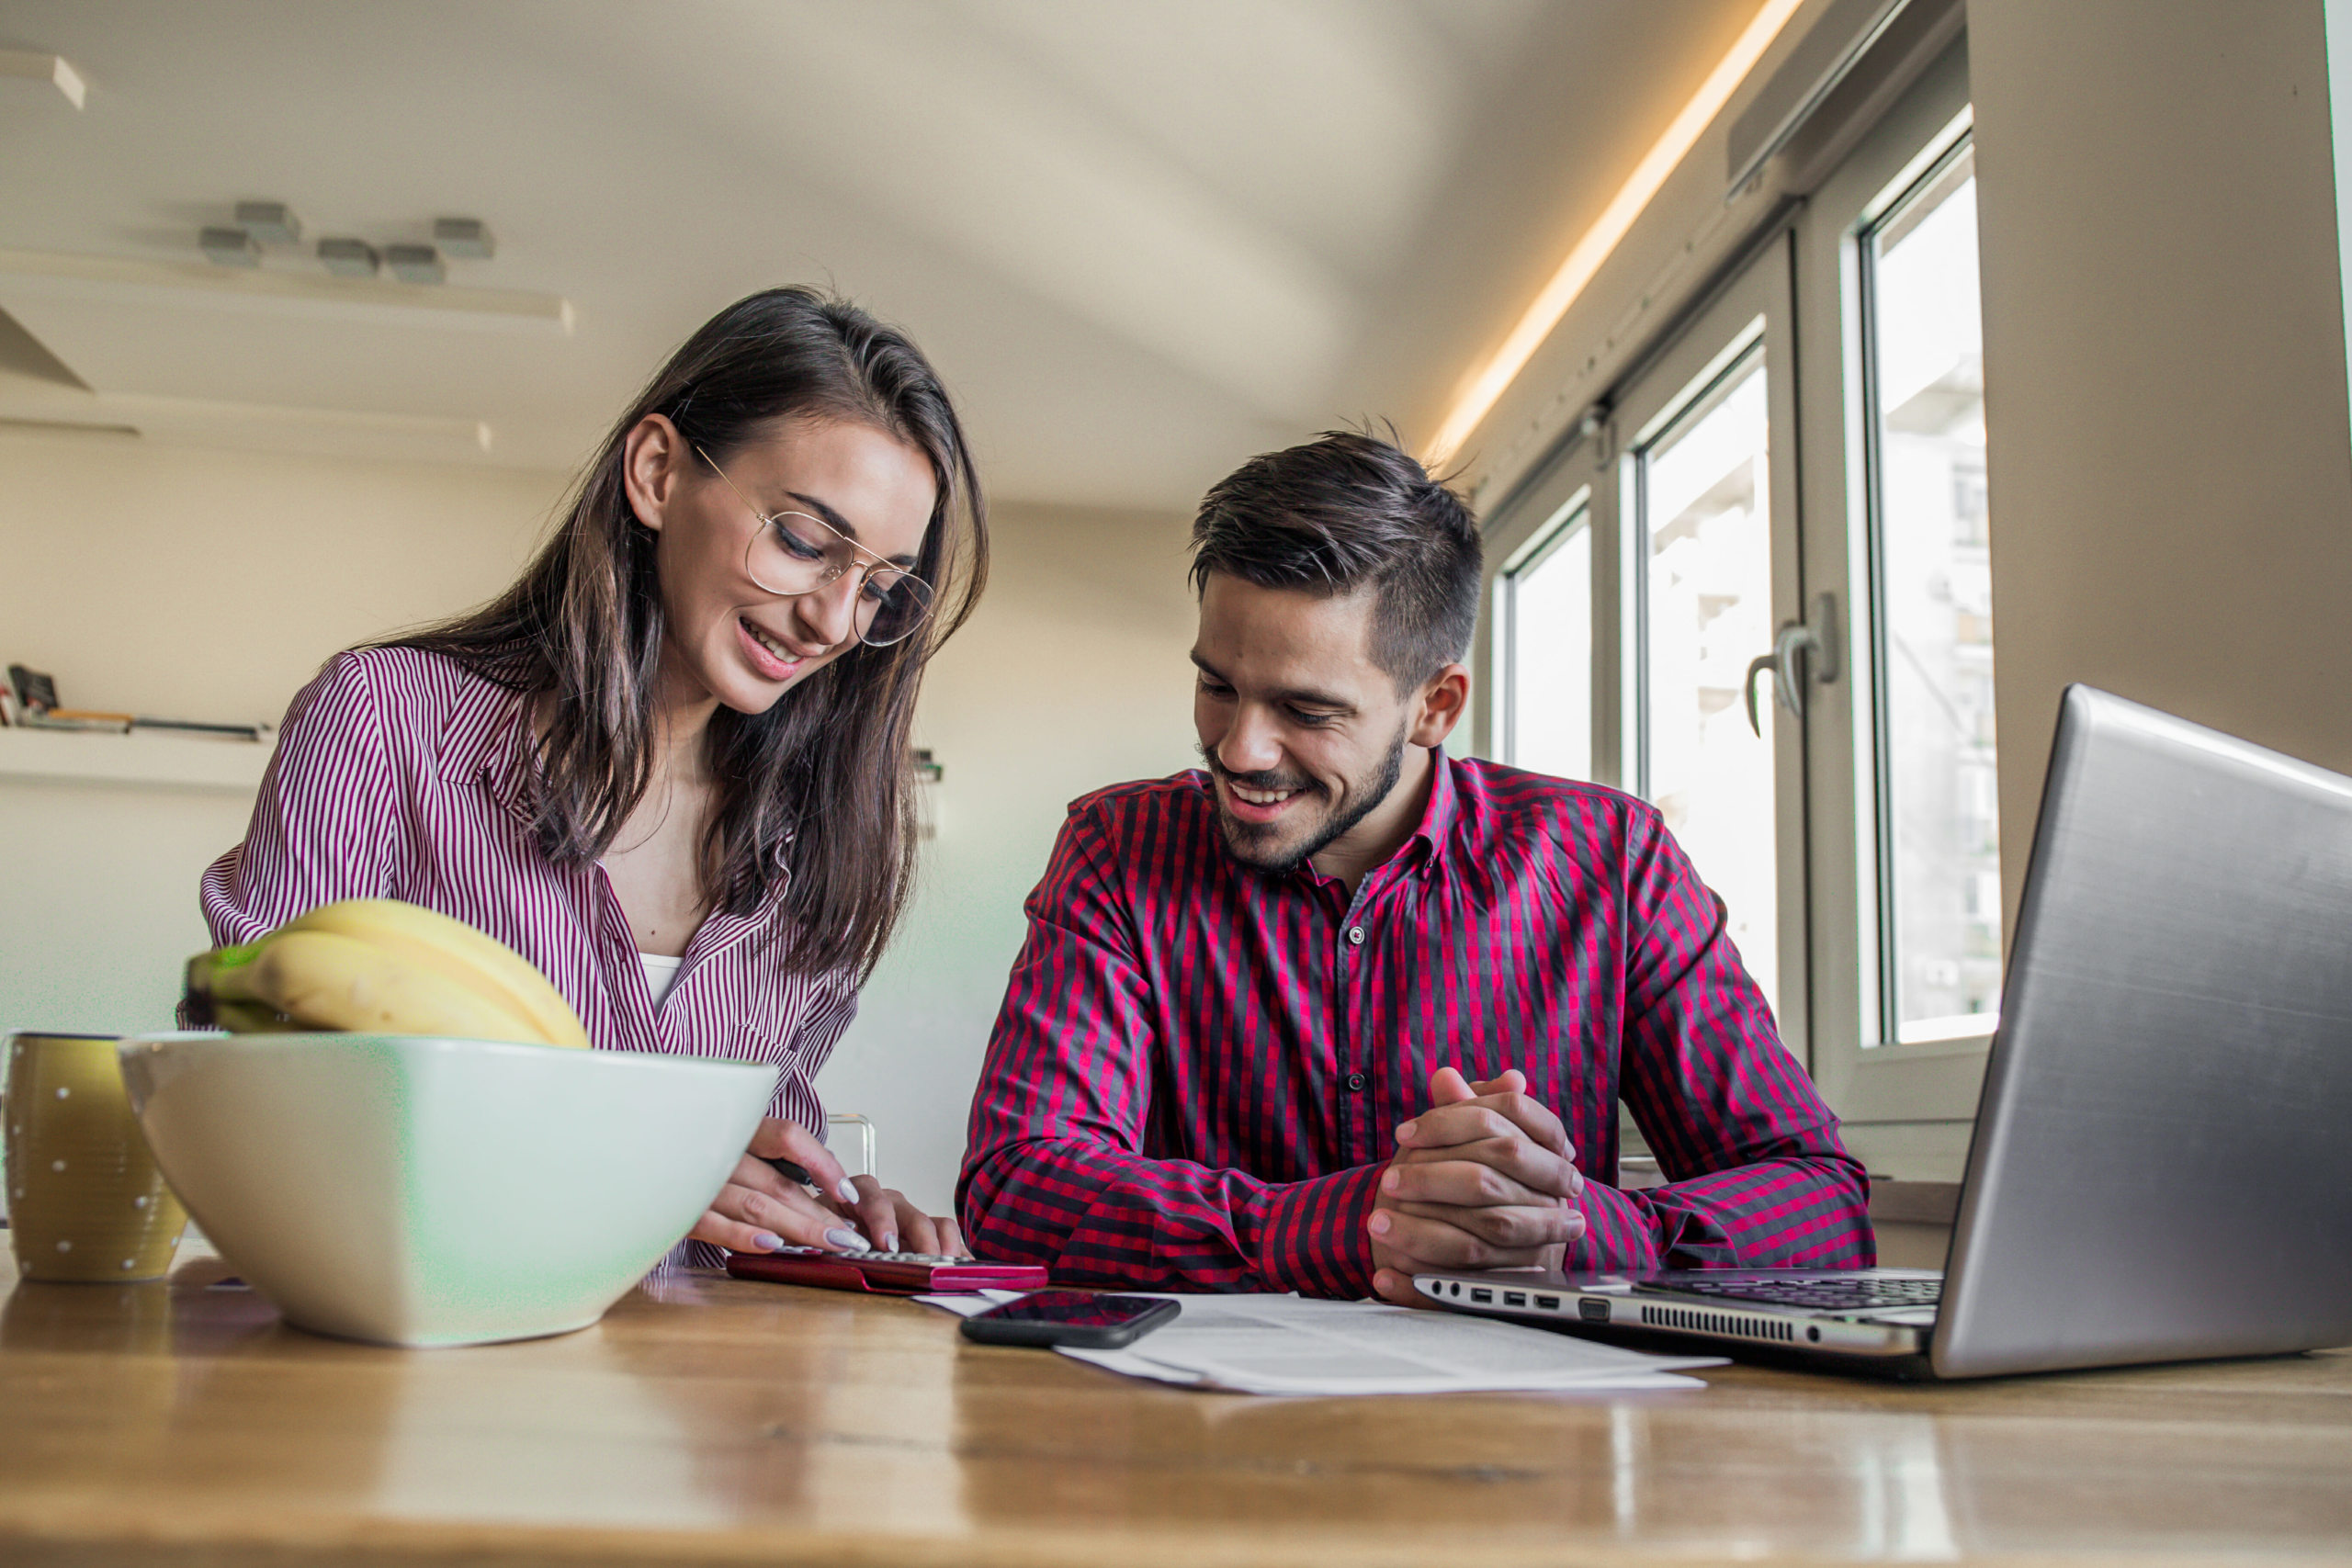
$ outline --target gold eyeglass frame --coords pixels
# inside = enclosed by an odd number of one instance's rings
[[[859,595],[876,571],[887,571],[916,584],[923,601],[922,611],[899,636],[878,643],[868,637],[872,618],[858,631],[858,640],[868,646],[891,647],[913,635],[928,620],[937,594],[932,584],[918,574],[876,554],[813,513],[791,508],[763,514],[696,441],[687,443],[759,524],[746,547],[744,569],[747,576],[763,591],[779,597],[798,597],[823,590],[848,573],[849,566],[831,567],[829,573],[810,588],[795,592],[777,591],[760,580],[750,562],[765,529],[779,526],[776,519],[796,515],[808,520],[851,551],[860,575]]]

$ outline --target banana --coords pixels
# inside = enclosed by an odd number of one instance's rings
[[[546,976],[521,954],[468,923],[400,899],[347,899],[313,909],[281,926],[278,933],[320,932],[357,940],[477,992],[534,1027],[538,1043],[587,1048],[591,1042],[573,1010]]]
[[[299,1032],[303,1026],[262,1004],[247,1002],[233,1002],[217,999],[211,1003],[213,1019],[220,1026],[233,1033],[244,1034]]]
[[[214,1003],[254,1003],[313,1028],[360,1032],[392,1032],[538,1043],[546,1043],[537,1027],[481,991],[356,938],[320,931],[288,931],[266,940],[252,962],[212,973]]]

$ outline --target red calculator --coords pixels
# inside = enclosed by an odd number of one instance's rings
[[[811,1247],[789,1247],[769,1253],[730,1252],[726,1266],[729,1273],[738,1278],[898,1295],[967,1292],[988,1290],[1032,1291],[1046,1287],[1048,1273],[1043,1266],[992,1263],[943,1255],[879,1251],[840,1253]]]

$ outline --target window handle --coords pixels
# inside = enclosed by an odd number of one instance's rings
[[[1743,683],[1746,708],[1752,730],[1760,738],[1761,731],[1755,682],[1760,674],[1771,674],[1775,702],[1801,718],[1804,712],[1804,682],[1807,678],[1825,683],[1836,681],[1840,673],[1835,593],[1817,594],[1813,622],[1786,622],[1776,634],[1773,649],[1751,660]]]

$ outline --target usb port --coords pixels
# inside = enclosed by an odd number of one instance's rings
[[[1525,1293],[1521,1292],[1506,1292],[1503,1296],[1503,1303],[1508,1306],[1523,1307],[1527,1306],[1527,1298]]]
[[[1550,1295],[1538,1295],[1533,1298],[1534,1303],[1540,1309],[1550,1311],[1557,1311],[1560,1305],[1560,1298]]]
[[[1490,1290],[1482,1288],[1474,1288],[1471,1292],[1471,1298],[1474,1303],[1491,1303],[1493,1300],[1493,1293]]]

